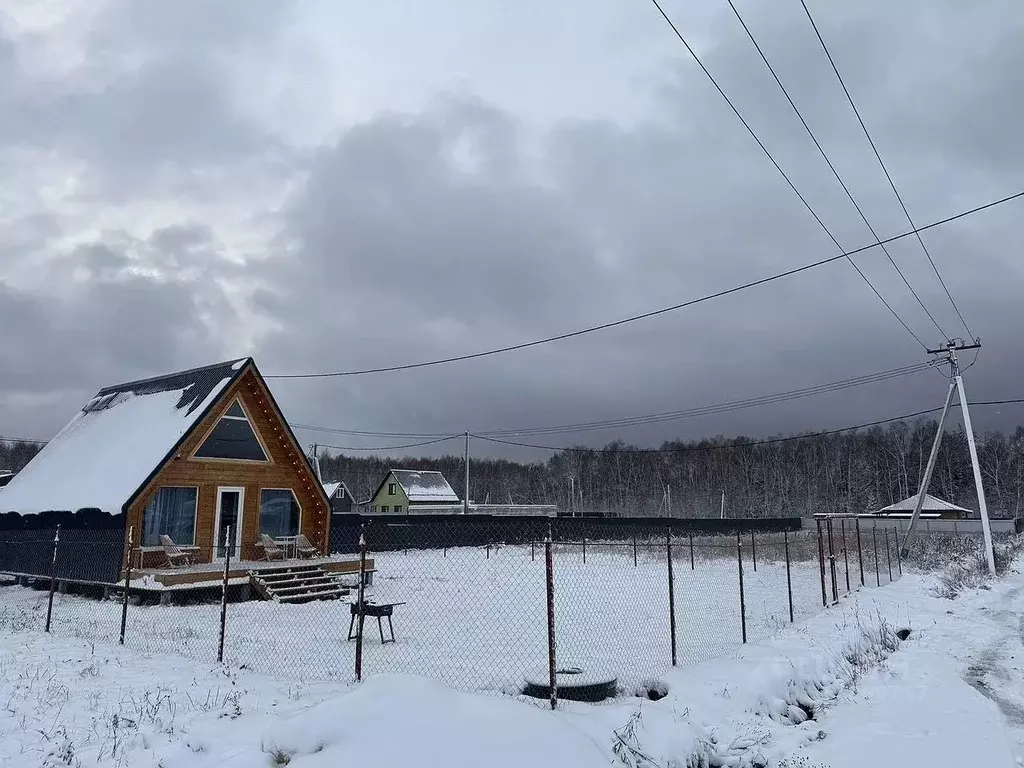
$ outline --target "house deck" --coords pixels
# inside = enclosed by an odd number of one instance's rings
[[[171,568],[167,567],[157,568],[132,569],[132,589],[151,590],[191,587],[211,587],[220,584],[224,577],[224,563],[214,562]],[[236,584],[248,581],[250,572],[272,569],[317,565],[333,575],[351,575],[357,580],[359,571],[359,559],[350,557],[324,557],[320,558],[292,559],[268,561],[264,560],[256,561],[243,560],[230,563],[228,571],[229,584]],[[366,560],[366,570],[371,574],[374,570],[373,559]]]

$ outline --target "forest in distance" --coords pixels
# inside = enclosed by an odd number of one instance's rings
[[[666,515],[666,488],[671,487],[671,513],[677,517],[718,517],[723,493],[728,517],[808,516],[818,512],[871,512],[916,493],[934,438],[936,421],[922,419],[842,433],[802,436],[782,441],[751,445],[752,439],[716,437],[694,441],[670,441],[653,451],[615,441],[598,450],[560,450],[544,461],[518,461],[502,458],[471,457],[470,499],[481,503],[550,504],[584,513],[648,516]],[[461,498],[463,491],[464,458],[459,454],[428,458],[338,454],[320,449],[320,462],[324,481],[345,481],[358,502],[369,498],[389,468],[440,469]],[[1013,517],[1020,515],[1024,484],[1024,425],[1011,432],[993,431],[976,436],[990,516]],[[971,510],[978,508],[965,431],[960,428],[945,433],[930,493]],[[20,470],[39,449],[30,443],[0,443],[0,469]]]

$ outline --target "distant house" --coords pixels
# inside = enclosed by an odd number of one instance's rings
[[[353,512],[353,508],[356,503],[354,498],[347,486],[344,482],[337,482],[333,483],[323,483],[324,490],[330,503],[332,514],[348,514]]]
[[[922,509],[922,516],[934,519],[964,519],[972,516],[971,510],[955,505],[928,494],[925,499]],[[908,498],[878,510],[874,515],[883,516],[894,518],[912,517],[920,494],[916,494]]]
[[[324,554],[328,551],[329,511],[328,498],[252,358],[241,359],[101,389],[14,479],[0,492],[0,512],[35,513],[93,508],[115,515],[124,513],[126,537],[131,530],[139,564],[160,560],[159,536],[168,535],[177,545],[198,547],[196,558],[203,562],[222,559],[230,546],[234,556],[250,560],[263,554],[257,543],[263,533],[279,538],[303,533]]]
[[[400,514],[409,512],[410,505],[414,505],[418,511],[424,511],[429,507],[438,507],[440,511],[449,511],[453,506],[461,504],[461,500],[441,473],[437,471],[423,471],[400,469],[391,469],[368,501],[370,514]]]

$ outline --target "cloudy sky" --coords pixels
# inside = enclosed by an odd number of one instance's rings
[[[266,375],[387,366],[514,344],[669,305],[837,253],[837,249],[780,177],[647,0],[565,0],[554,4],[456,0],[344,3],[331,0],[140,3],[133,0],[7,0],[0,16],[0,435],[48,438],[102,385],[252,353]],[[655,413],[797,388],[917,362],[924,353],[844,260],[770,285],[612,330],[515,353],[417,371],[340,379],[272,381],[291,421],[357,430],[434,433],[515,428]],[[1024,188],[1024,149],[1019,128],[1024,101],[1024,5],[1014,0],[879,0],[843,4],[808,2],[915,221],[921,225]],[[725,0],[667,1],[664,8],[845,249],[867,245],[872,237],[795,118]],[[1021,373],[1024,267],[1018,227],[1024,203],[1015,202],[926,233],[932,255],[985,351],[967,378],[973,399],[1024,397]],[[872,224],[883,238],[908,228],[797,0],[735,3]],[[838,427],[939,405],[945,380],[928,372],[828,396],[652,427],[544,438],[550,444],[624,439],[644,444],[717,433],[756,435]],[[889,250],[947,334],[966,335],[917,242],[908,237]],[[921,339],[937,345],[940,335],[877,248],[856,261]],[[1020,406],[977,413],[979,429],[1024,422]],[[302,432],[301,440],[367,447],[404,442]]]

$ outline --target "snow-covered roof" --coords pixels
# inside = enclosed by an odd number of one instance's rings
[[[922,511],[935,512],[947,511],[966,512],[971,511],[940,499],[927,493]],[[903,512],[907,511],[912,512],[915,508],[918,500],[919,494],[914,495],[896,503],[883,508],[879,511],[883,513],[892,512]]]
[[[83,408],[3,490],[0,500],[0,512],[14,511],[25,514],[46,511],[94,508],[116,515],[244,368],[248,357],[159,377],[103,388]]]
[[[391,473],[402,488],[411,503],[422,502],[458,502],[459,498],[440,471],[423,471],[399,469],[392,469]]]
[[[326,496],[331,499],[338,495],[342,498],[348,497],[354,502],[354,498],[347,486],[344,482],[326,482],[322,483]]]

